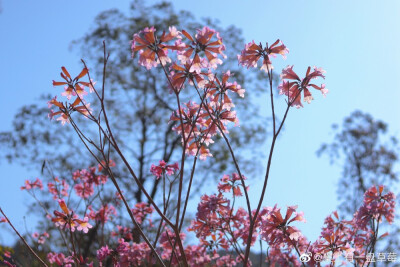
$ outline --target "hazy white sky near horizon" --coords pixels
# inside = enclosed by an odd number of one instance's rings
[[[327,71],[325,83],[330,92],[326,98],[322,98],[318,92],[314,92],[315,101],[301,109],[291,111],[282,136],[277,142],[265,205],[299,205],[299,210],[304,211],[307,223],[299,226],[312,241],[317,237],[325,217],[337,207],[336,183],[341,171],[340,166],[330,166],[327,158],[316,158],[315,152],[323,142],[329,142],[332,138],[330,125],[334,123],[341,123],[342,119],[356,109],[371,113],[376,118],[389,122],[391,133],[400,138],[399,110],[400,93],[397,82],[400,69],[400,1],[294,1],[197,1],[179,0],[173,2],[176,9],[189,10],[198,17],[210,17],[219,19],[224,27],[233,24],[242,29],[246,41],[272,42],[280,38],[290,50],[287,60],[277,58],[274,62],[277,71],[293,63],[297,72],[303,75],[308,65],[322,67]],[[2,2],[2,12],[0,16],[0,26],[2,58],[0,62],[1,91],[0,106],[1,119],[0,131],[10,130],[13,116],[21,106],[31,103],[43,93],[54,92],[50,81],[58,76],[60,66],[67,66],[78,71],[80,55],[68,49],[71,41],[80,37],[93,25],[93,19],[99,12],[114,7],[128,11],[130,1],[98,1],[90,0],[50,1],[7,0]],[[2,160],[0,182],[0,205],[19,229],[24,230],[23,217],[27,212],[24,202],[30,201],[29,195],[19,190],[25,179],[33,179],[38,175]],[[11,238],[1,227],[0,232],[0,243],[10,244]],[[256,180],[252,185],[253,195],[258,195]],[[268,106],[263,112],[270,111]],[[35,225],[28,225],[29,230]]]

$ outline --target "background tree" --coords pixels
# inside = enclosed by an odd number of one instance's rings
[[[337,192],[340,203],[338,208],[343,216],[352,216],[354,212],[361,203],[360,202],[365,191],[373,185],[382,184],[390,188],[398,188],[398,174],[395,167],[398,162],[398,154],[399,150],[397,138],[388,134],[388,125],[383,121],[374,119],[370,114],[357,110],[344,119],[341,128],[336,124],[331,125],[335,135],[332,143],[324,143],[317,152],[318,155],[326,154],[330,157],[331,163],[337,163],[342,165],[342,177],[339,179]],[[390,236],[385,242],[386,247],[384,251],[393,251],[400,246],[400,240],[398,237],[400,233],[400,228],[391,226]]]

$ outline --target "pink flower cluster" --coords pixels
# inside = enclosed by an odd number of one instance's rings
[[[74,266],[75,263],[72,256],[66,256],[62,253],[55,253],[51,252],[47,254],[47,258],[48,260],[51,264],[55,264],[58,266],[70,267]]]
[[[47,184],[49,193],[52,195],[54,200],[61,199],[62,197],[66,197],[68,196],[68,192],[69,186],[65,179],[60,180],[57,176],[53,179],[54,183],[50,182]]]
[[[232,176],[226,175],[223,176],[220,181],[218,185],[218,190],[220,193],[224,193],[231,192],[232,189],[232,191],[234,196],[242,196],[242,191],[241,186],[242,188],[241,180],[239,174],[233,172]],[[242,176],[243,180],[244,180],[248,179],[244,176],[243,177]]]
[[[326,72],[321,68],[314,67],[314,69],[311,73],[311,67],[308,67],[305,78],[301,79],[298,76],[293,70],[293,66],[287,66],[282,72],[281,76],[282,82],[278,87],[279,93],[288,96],[288,98],[290,105],[298,108],[303,107],[301,100],[301,92],[303,92],[303,97],[304,102],[310,103],[313,98],[311,93],[309,90],[311,87],[315,89],[320,91],[324,96],[328,93],[328,89],[325,88],[325,84],[318,86],[310,82],[314,79],[320,77],[324,79],[325,77],[323,74]]]
[[[132,210],[132,212],[136,220],[139,224],[142,224],[143,220],[147,217],[145,216],[152,214],[154,210],[151,206],[146,203],[142,203],[144,202],[135,204],[135,206]],[[151,223],[151,220],[148,221]]]
[[[383,194],[384,186],[381,185],[377,187],[373,186],[366,192],[365,192],[363,205],[359,209],[354,216],[356,220],[355,223],[362,229],[366,228],[371,219],[374,219],[380,222],[385,217],[387,221],[391,224],[394,220],[395,210],[395,203],[396,196],[391,192],[386,193],[388,194]]]
[[[32,182],[28,180],[25,181],[25,186],[23,186],[19,189],[24,190],[30,190],[35,188],[39,188],[41,190],[43,189],[43,185],[41,180],[38,178],[36,178],[36,180]]]
[[[110,220],[111,220],[117,215],[117,211],[115,207],[111,204],[109,203],[107,203],[103,205],[97,210],[98,211],[94,210],[92,205],[88,206],[88,208],[90,211],[88,215],[89,219],[100,222],[100,223],[104,225],[106,223]]]
[[[245,45],[245,49],[241,53],[241,55],[238,55],[238,63],[248,68],[252,67],[256,68],[259,60],[261,57],[263,60],[261,68],[267,72],[273,69],[272,63],[269,57],[276,57],[279,53],[285,59],[287,54],[289,53],[289,49],[278,39],[270,46],[268,46],[268,42],[264,48],[261,43],[258,45],[253,41]]]
[[[88,223],[88,217],[84,217],[84,219],[82,220],[78,218],[78,216],[68,209],[67,205],[63,199],[59,199],[61,200],[58,200],[59,205],[62,210],[62,212],[60,212],[56,210],[54,212],[55,217],[52,218],[52,220],[55,224],[58,227],[62,229],[70,229],[73,233],[75,230],[82,231],[86,234],[92,226],[92,225]]]
[[[86,67],[73,79],[65,67],[61,67],[62,71],[60,75],[65,81],[61,82],[53,81],[53,86],[64,86],[64,92],[60,94],[67,98],[68,102],[72,97],[76,97],[72,103],[63,103],[58,101],[56,96],[48,102],[48,108],[52,108],[54,106],[59,109],[55,112],[51,109],[49,115],[48,115],[50,119],[58,115],[60,116],[57,119],[63,124],[70,122],[70,114],[75,111],[76,111],[87,117],[89,116],[91,112],[90,103],[86,103],[84,97],[88,94],[84,87],[88,88],[90,93],[94,92],[94,87],[95,83],[92,79],[88,82],[79,81],[80,79],[87,75],[89,71]]]
[[[32,237],[36,239],[39,244],[44,244],[46,240],[47,239],[51,236],[46,232],[42,233],[44,234],[40,234],[36,232],[32,234]]]
[[[169,33],[164,33],[160,36],[155,35],[156,29],[153,27],[147,28],[133,36],[132,48],[132,57],[138,50],[140,55],[139,60],[139,64],[146,67],[148,69],[155,67],[161,63],[163,66],[168,63],[171,63],[171,59],[168,55],[169,50],[173,51],[177,51],[177,59],[184,65],[188,63],[190,64],[189,71],[200,73],[202,68],[216,68],[218,64],[222,64],[222,60],[218,58],[218,54],[224,56],[223,53],[225,47],[222,42],[222,39],[216,31],[207,27],[197,31],[195,37],[192,37],[188,32],[184,31],[180,32],[174,27],[169,27]],[[188,42],[186,43],[182,41],[183,36],[187,38]],[[205,53],[205,58],[200,57],[200,52]],[[193,53],[194,55],[192,60]]]
[[[194,156],[200,156],[201,160],[212,155],[206,146],[213,142],[212,138],[219,130],[227,134],[226,123],[233,122],[238,126],[238,121],[235,111],[230,111],[234,105],[228,95],[230,91],[243,97],[245,90],[235,82],[227,82],[231,74],[228,70],[220,79],[211,72],[223,63],[221,58],[227,57],[223,54],[225,47],[218,32],[207,27],[198,30],[194,37],[183,29],[181,33],[174,27],[170,27],[169,34],[163,33],[160,37],[156,36],[154,27],[145,29],[134,36],[132,46],[132,53],[140,52],[139,63],[149,69],[161,64],[165,71],[169,70],[168,79],[172,90],[178,95],[187,82],[198,90],[203,90],[203,98],[200,106],[194,102],[183,103],[172,115],[169,121],[178,122],[174,129],[177,133],[182,135],[182,142],[186,144],[187,153]],[[176,51],[176,63],[168,55],[169,51]],[[171,63],[170,69],[166,69],[168,63]]]
[[[365,192],[363,204],[355,213],[352,220],[340,220],[339,215],[336,211],[325,219],[325,226],[322,228],[321,237],[312,244],[309,251],[316,253],[325,254],[330,253],[333,262],[341,255],[351,255],[354,260],[360,265],[365,264],[366,260],[365,255],[371,251],[366,250],[374,240],[382,238],[388,234],[381,235],[380,237],[376,236],[379,228],[379,224],[385,217],[387,222],[392,223],[394,218],[395,210],[395,195],[391,192],[383,194],[384,186],[373,186]]]
[[[88,198],[94,194],[94,186],[98,186],[107,182],[108,177],[105,175],[96,173],[97,169],[95,167],[91,167],[89,168],[74,172],[72,177],[74,181],[81,181],[75,185],[74,188],[75,191],[78,196],[84,199]],[[100,170],[101,168],[102,171],[101,164],[99,168]]]
[[[170,176],[174,174],[174,172],[179,170],[179,166],[178,163],[167,165],[165,161],[164,160],[160,160],[158,165],[157,166],[153,164],[152,165],[150,169],[150,172],[159,179],[162,175],[166,174]]]

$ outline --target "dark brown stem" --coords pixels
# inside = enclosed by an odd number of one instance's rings
[[[260,211],[262,203],[264,199],[268,181],[270,172],[270,169],[272,161],[272,157],[276,141],[279,134],[284,124],[288,114],[290,108],[292,104],[292,102],[288,102],[287,105],[286,111],[285,111],[283,119],[278,129],[273,135],[273,137],[270,149],[267,166],[264,182],[262,190],[256,211],[255,212],[252,220],[250,220],[249,232],[249,236],[247,241],[246,248],[244,266],[247,266],[249,255],[250,253],[251,239],[254,229],[256,223],[257,217]],[[294,102],[299,95],[300,95],[301,91],[300,89],[293,100]]]

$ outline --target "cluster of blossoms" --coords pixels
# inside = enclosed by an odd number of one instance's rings
[[[47,182],[47,190],[57,203],[60,209],[54,210],[53,215],[47,214],[47,218],[51,220],[55,225],[63,231],[72,231],[70,232],[81,231],[84,235],[93,227],[89,220],[105,225],[110,220],[117,215],[116,208],[110,203],[101,204],[99,208],[95,209],[92,204],[86,207],[89,212],[81,219],[74,210],[68,207],[64,198],[68,197],[69,201],[72,196],[69,191],[70,187],[66,179],[60,179],[57,177],[53,177],[51,182]],[[107,164],[103,162],[96,167],[91,167],[73,172],[71,181],[74,181],[75,185],[73,187],[76,196],[80,199],[85,201],[89,201],[89,197],[93,196],[94,188],[102,186],[108,181],[108,176],[101,173],[105,166],[114,167],[115,163],[111,160]],[[74,266],[76,258],[74,255],[66,256],[62,253],[54,253],[52,252],[47,254],[47,260],[52,264],[59,266]],[[43,190],[43,182],[37,177],[35,181],[26,180],[20,190],[27,190],[31,195],[35,196],[35,190]],[[46,232],[40,234],[36,232],[31,235],[38,244],[44,244],[50,237],[50,233]],[[84,259],[78,259],[82,264],[86,264]],[[84,266],[93,266],[93,263],[88,264]],[[6,222],[5,217],[3,222]]]
[[[190,65],[189,72],[193,72],[200,73],[202,68],[216,68],[217,64],[222,64],[222,60],[218,58],[218,54],[224,56],[223,53],[225,47],[222,42],[222,39],[216,31],[206,27],[198,31],[194,38],[186,31],[179,32],[176,28],[172,26],[169,29],[169,34],[164,33],[160,36],[155,35],[156,30],[154,27],[146,28],[141,32],[134,34],[131,50],[132,50],[132,57],[136,51],[140,51],[139,64],[146,67],[148,70],[160,64],[164,65],[167,63],[171,63],[171,59],[168,55],[168,50],[177,51],[177,57],[181,64],[184,65],[188,62]],[[198,53],[203,51],[206,57],[202,58]],[[187,38],[187,42],[182,41],[183,36]],[[212,38],[216,35],[216,40]]]
[[[314,67],[314,71],[311,72],[311,67],[308,67],[305,78],[301,79],[299,77],[293,70],[293,65],[289,66],[282,70],[281,76],[282,82],[278,87],[280,94],[288,96],[288,104],[298,108],[303,107],[301,100],[301,92],[303,92],[304,102],[310,103],[313,98],[309,90],[311,87],[320,91],[324,96],[328,93],[328,89],[326,89],[324,83],[320,86],[310,83],[312,79],[315,79],[319,77],[325,78],[324,73],[326,72],[321,68]],[[271,57],[276,57],[279,53],[284,59],[289,51],[283,43],[279,39],[270,46],[267,43],[264,49],[261,43],[258,45],[253,41],[247,44],[242,52],[238,57],[239,64],[240,64],[248,68],[253,67],[257,67],[258,60],[263,59],[261,69],[266,71],[269,75],[273,68],[271,60],[270,62]]]
[[[355,223],[362,229],[366,228],[371,219],[374,219],[378,221],[382,221],[384,216],[389,223],[393,223],[394,219],[395,206],[395,202],[396,196],[391,192],[383,194],[384,187],[382,185],[378,187],[373,186],[366,192],[365,192],[363,204],[360,208],[355,215],[356,220]]]
[[[150,264],[156,264],[155,259],[151,257],[151,250],[145,242],[134,242],[131,229],[124,227],[118,226],[119,231],[111,236],[117,239],[114,246],[106,245],[97,250],[97,259],[100,266],[107,266],[106,263],[111,261],[114,266],[145,266]],[[235,259],[229,255],[221,256],[216,252],[215,247],[210,254],[209,245],[203,243],[196,245],[188,245],[184,247],[185,256],[189,265],[199,267],[214,263],[217,266],[236,266]],[[182,253],[176,248],[173,247],[176,240],[175,234],[166,226],[158,241],[159,245],[157,250],[160,254],[161,258],[166,261],[171,261],[171,266],[178,266],[182,260]],[[139,203],[142,208],[147,209],[141,215],[150,217],[153,211],[144,203]],[[185,240],[186,235],[180,232],[180,239]],[[155,226],[151,223],[148,230],[154,230]],[[218,242],[218,238],[214,237],[214,241]],[[223,246],[227,249],[228,245]]]
[[[55,253],[51,252],[47,254],[47,258],[48,260],[51,264],[55,264],[58,266],[72,267],[75,263],[73,257],[71,256],[66,256],[62,253]]]
[[[52,220],[55,224],[56,226],[61,228],[64,229],[66,228],[71,230],[72,232],[76,229],[79,231],[84,231],[82,232],[87,233],[92,226],[92,225],[88,223],[89,218],[85,216],[83,220],[82,220],[78,218],[78,216],[68,209],[67,205],[63,199],[59,199],[58,202],[62,212],[55,210],[54,213],[55,217],[52,218]]]
[[[218,186],[218,190],[220,193],[212,195],[203,195],[199,204],[196,219],[192,221],[189,231],[194,231],[202,244],[215,252],[221,248],[227,250],[234,248],[239,255],[234,260],[236,263],[243,262],[243,256],[240,252],[240,246],[245,245],[249,236],[249,229],[250,225],[249,216],[246,210],[240,207],[236,211],[232,203],[225,194],[230,194],[234,201],[237,196],[241,196],[240,185],[234,184],[241,179],[234,173],[231,177],[225,174]],[[280,209],[276,207],[266,207],[261,211],[256,224],[257,231],[254,232],[251,239],[251,244],[253,247],[259,235],[262,240],[267,242],[270,248],[267,260],[276,263],[291,263],[295,266],[300,266],[299,257],[291,253],[295,247],[301,251],[306,251],[308,243],[306,239],[301,234],[300,230],[290,224],[296,221],[305,222],[302,212],[296,213],[296,207],[288,207],[285,217],[283,218],[280,212]]]
[[[32,237],[36,239],[39,244],[44,244],[47,238],[48,239],[50,237],[49,233],[45,232],[42,234],[40,234],[36,232],[32,234]]]
[[[371,243],[387,235],[386,233],[380,236],[376,236],[378,232],[380,222],[385,218],[390,225],[393,221],[395,213],[395,195],[391,192],[383,194],[384,186],[373,186],[365,192],[363,204],[355,213],[352,220],[341,220],[337,211],[334,212],[325,219],[325,226],[322,228],[321,237],[311,245],[309,251],[323,255],[330,255],[330,259],[333,263],[341,255],[346,255],[352,258],[358,264],[362,265],[366,263],[366,255],[371,252]]]
[[[311,67],[308,67],[306,75],[303,79],[300,79],[297,74],[293,70],[293,65],[291,66],[287,66],[282,72],[281,76],[282,82],[279,86],[279,93],[288,97],[289,103],[293,106],[298,108],[303,107],[301,100],[301,90],[303,93],[303,98],[304,102],[310,103],[313,98],[311,93],[309,90],[311,87],[315,89],[320,91],[324,96],[328,93],[328,89],[325,88],[325,83],[320,86],[310,83],[314,79],[320,77],[324,79],[325,77],[323,74],[326,72],[321,68],[314,67],[311,73]]]
[[[99,222],[104,225],[105,224],[110,220],[117,215],[117,211],[115,207],[111,204],[110,203],[106,203],[106,204],[100,206],[100,208],[96,211],[91,204],[90,206],[89,204],[88,208],[90,211],[88,215],[89,219]]]
[[[72,179],[76,182],[77,182],[74,188],[75,191],[78,196],[84,199],[88,198],[94,194],[94,186],[98,186],[106,183],[108,178],[107,175],[99,174],[97,173],[97,169],[94,167],[89,167],[91,168],[80,170],[78,170],[73,173]],[[99,172],[104,169],[102,167],[100,164],[98,168]],[[111,166],[115,166],[114,162],[113,165],[109,165]]]
[[[259,60],[262,58],[262,64],[261,69],[268,73],[269,71],[273,69],[272,63],[270,59],[272,57],[276,57],[279,53],[285,59],[287,54],[289,53],[289,49],[278,39],[270,47],[267,43],[264,49],[261,43],[258,45],[253,41],[245,45],[245,48],[238,57],[239,64],[243,65],[243,66],[248,68],[252,67],[256,68]]]
[[[158,180],[161,177],[166,174],[169,176],[173,175],[175,171],[179,171],[179,167],[178,163],[167,165],[167,164],[164,160],[160,160],[159,163],[159,165],[155,166],[157,165],[152,164],[150,171]]]
[[[68,194],[69,185],[66,181],[65,179],[60,180],[58,177],[54,177],[53,182],[48,182],[47,184],[49,193],[52,195],[54,200],[60,199],[63,197],[68,197],[69,193]]]
[[[239,174],[233,172],[232,176],[227,175],[227,174],[222,177],[218,185],[218,190],[220,193],[224,193],[231,192],[231,189],[234,196],[242,196],[242,191],[241,186],[242,188],[241,180]],[[248,179],[244,176],[242,176],[243,180],[244,180]]]
[[[223,74],[222,78],[218,78],[211,72],[223,63],[221,58],[227,57],[223,54],[225,47],[218,32],[207,27],[200,30],[193,36],[185,31],[177,31],[175,27],[170,27],[168,35],[164,32],[160,37],[156,35],[156,29],[152,26],[134,35],[132,46],[132,53],[139,51],[139,63],[149,69],[161,64],[164,69],[169,71],[169,84],[173,92],[179,94],[187,82],[195,88],[201,96],[201,105],[194,102],[183,103],[171,116],[170,121],[177,124],[172,128],[182,136],[182,141],[186,146],[187,153],[205,159],[212,155],[207,147],[211,143],[213,143],[212,137],[220,131],[227,133],[226,126],[227,122],[233,122],[238,126],[238,120],[235,112],[230,110],[234,105],[228,94],[230,90],[243,98],[245,90],[235,82],[227,81],[232,76],[229,71]],[[176,51],[176,61],[172,63],[169,51]],[[172,64],[167,68],[168,63]]]
[[[43,189],[43,185],[41,180],[38,177],[36,180],[31,182],[32,181],[27,180],[25,181],[25,185],[20,188],[22,190],[28,190],[36,188],[39,188],[41,190]]]
[[[378,237],[373,235],[378,232],[380,222],[385,218],[387,222],[392,223],[394,218],[395,210],[395,196],[391,191],[383,195],[383,186],[377,187],[373,186],[365,194],[364,202],[351,221],[340,220],[337,211],[326,218],[320,237],[312,244],[304,237],[299,229],[291,224],[295,222],[306,222],[303,212],[297,212],[297,206],[289,206],[284,217],[281,212],[277,206],[262,208],[256,224],[257,232],[252,235],[252,245],[257,239],[258,234],[263,241],[268,243],[269,248],[266,262],[286,266],[290,264],[294,266],[301,266],[300,254],[318,255],[325,255],[325,260],[335,263],[339,256],[345,255],[350,256],[359,264],[364,264],[366,260],[365,255],[370,252],[366,249],[371,249],[371,242],[375,242]],[[248,213],[242,208],[238,208],[236,213],[228,198],[219,193],[218,195],[202,195],[196,216],[188,230],[194,231],[202,244],[209,248],[219,248],[230,249],[245,245],[249,231],[249,222]],[[225,182],[218,185],[218,192],[229,192],[233,187]],[[308,263],[311,266],[320,266],[321,261],[311,257]],[[220,180],[229,181],[229,175]],[[236,263],[241,261],[240,255],[236,259]],[[385,233],[378,238],[382,238],[388,234]],[[236,194],[233,198],[240,195]]]
[[[91,81],[87,82],[81,81],[79,80],[88,74],[88,70],[86,67],[73,79],[65,67],[62,67],[62,71],[59,75],[66,81],[60,82],[53,80],[53,86],[64,86],[64,92],[60,94],[65,97],[70,101],[72,97],[76,97],[72,103],[64,103],[58,101],[56,96],[48,102],[48,107],[51,108],[55,106],[59,109],[56,111],[50,110],[49,116],[50,120],[59,115],[57,119],[64,125],[65,123],[70,122],[70,114],[75,111],[76,111],[87,117],[91,112],[90,103],[86,103],[84,97],[89,93],[84,89],[87,87],[90,93],[94,92],[94,87],[95,82]]]
[[[138,203],[134,205],[136,206],[132,209],[132,212],[136,220],[139,224],[142,224],[144,219],[149,215],[153,213],[154,210],[149,204],[141,202],[142,203]],[[151,226],[151,219],[149,219],[149,222]]]

